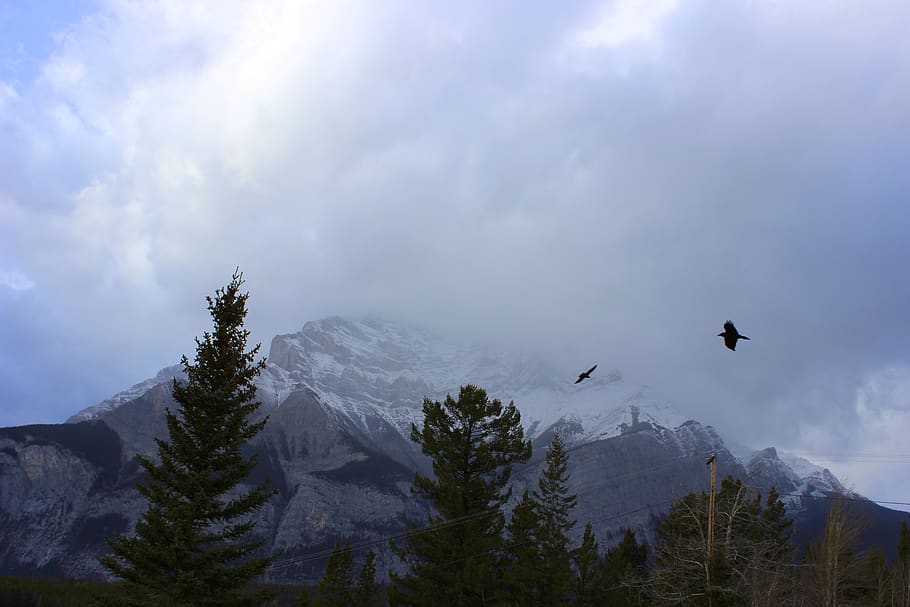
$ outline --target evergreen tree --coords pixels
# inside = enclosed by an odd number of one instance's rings
[[[570,476],[568,472],[568,456],[565,451],[565,445],[558,432],[554,434],[546,455],[546,466],[538,482],[538,491],[534,491],[533,498],[536,503],[539,523],[538,539],[542,565],[541,578],[541,592],[538,603],[543,607],[564,605],[567,599],[572,572],[568,533],[576,523],[570,518],[569,511],[576,505],[577,499],[576,494],[569,494],[568,483]]]
[[[894,602],[897,607],[910,607],[910,531],[906,522],[902,522],[899,534],[899,540],[897,548],[897,557],[894,566]]]
[[[640,604],[640,583],[644,574],[647,557],[647,548],[645,544],[639,544],[636,539],[635,534],[631,529],[627,528],[622,539],[619,544],[607,551],[605,558],[605,584],[607,588],[607,602],[617,607],[626,606],[632,606]]]
[[[305,586],[301,588],[301,589],[295,600],[295,607],[311,607],[312,603],[310,596],[310,590]]]
[[[376,555],[371,549],[366,555],[360,570],[357,585],[354,594],[354,603],[355,607],[377,607],[382,604],[379,585],[376,581]]]
[[[349,540],[345,545],[336,544],[328,560],[325,573],[318,586],[314,603],[315,607],[350,607],[354,600],[354,584],[352,544]]]
[[[530,441],[525,441],[519,412],[513,402],[504,407],[498,399],[490,400],[484,390],[471,384],[460,388],[458,401],[449,396],[442,403],[425,399],[423,405],[424,419],[422,429],[412,424],[411,437],[432,460],[434,479],[416,473],[411,491],[433,503],[437,513],[429,519],[430,529],[414,530],[406,536],[404,546],[392,545],[393,549],[407,567],[404,574],[393,573],[389,596],[391,605],[444,605],[455,607],[491,604],[496,594],[502,554],[504,518],[502,508],[512,492],[507,488],[513,463],[528,461],[531,453]]]
[[[770,495],[763,508],[760,495],[750,493],[741,481],[729,477],[723,481],[716,497],[715,538],[713,549],[709,549],[707,539],[708,495],[692,493],[672,505],[668,517],[656,526],[655,566],[647,583],[652,603],[675,605],[687,600],[689,604],[702,604],[714,606],[748,604],[758,606],[783,605],[788,591],[786,569],[792,555],[790,521],[783,516],[783,506],[776,493]]]
[[[100,562],[112,573],[123,579],[132,605],[216,606],[260,604],[264,596],[248,589],[249,582],[262,573],[271,559],[250,557],[263,543],[244,540],[255,524],[250,516],[270,499],[266,482],[246,491],[241,485],[256,465],[256,457],[245,458],[240,450],[265,426],[266,419],[254,423],[249,420],[259,407],[253,380],[265,365],[265,359],[254,362],[260,346],[245,352],[249,332],[243,327],[249,293],[241,293],[242,274],[235,271],[230,283],[207,300],[214,327],[196,342],[196,358],[192,365],[185,355],[181,362],[188,378],[185,384],[175,380],[172,389],[179,412],[166,411],[169,440],[156,439],[160,464],[140,455],[138,459],[148,479],[137,487],[148,503],[148,509],[137,523],[135,536],[124,536],[108,541],[115,555],[103,557]]]
[[[574,604],[579,607],[593,607],[603,603],[604,582],[603,569],[599,554],[598,544],[591,524],[589,522],[585,527],[581,545],[573,551],[572,556],[575,571],[574,586],[573,590]]]
[[[505,599],[502,604],[511,607],[533,607],[539,604],[543,580],[541,574],[543,564],[537,536],[540,525],[536,503],[526,490],[520,501],[513,510],[507,530],[509,535],[506,544],[506,558],[503,564],[503,584]]]

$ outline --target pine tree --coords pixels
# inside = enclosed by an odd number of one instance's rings
[[[536,503],[526,490],[512,512],[508,528],[508,538],[506,542],[506,558],[503,564],[503,587],[506,597],[504,604],[514,607],[533,607],[539,604],[543,581],[541,575],[543,564],[537,535],[540,527]]]
[[[897,557],[894,566],[894,599],[896,607],[910,607],[910,530],[906,522],[902,522],[899,534],[899,539],[897,549]]]
[[[574,603],[577,607],[593,607],[603,603],[604,581],[603,568],[600,558],[598,544],[590,522],[585,527],[581,545],[573,551],[572,556],[575,572],[573,593]]]
[[[249,420],[259,407],[253,380],[265,365],[265,359],[254,362],[260,346],[245,352],[249,332],[243,327],[249,293],[241,293],[242,274],[235,271],[229,284],[206,299],[214,328],[196,340],[196,357],[192,365],[185,355],[181,360],[188,379],[185,384],[174,380],[173,396],[179,407],[177,413],[166,411],[169,440],[156,439],[159,464],[139,454],[138,458],[148,480],[137,487],[148,503],[148,509],[137,523],[135,536],[124,536],[108,541],[115,555],[101,558],[102,565],[123,580],[132,605],[217,606],[260,604],[265,595],[248,590],[248,583],[263,572],[271,559],[251,556],[263,543],[245,540],[255,524],[250,516],[270,499],[266,482],[246,491],[241,485],[256,465],[256,457],[245,458],[240,450],[264,427],[267,418],[255,423]]]
[[[310,596],[310,592],[309,588],[303,586],[297,596],[294,603],[295,607],[311,607],[312,603]]]
[[[376,607],[382,604],[379,585],[376,581],[376,554],[370,549],[365,557],[359,573],[357,585],[354,594],[353,606],[357,607]]]
[[[533,498],[536,503],[540,528],[538,532],[539,548],[542,560],[542,591],[538,605],[545,606],[561,606],[566,603],[572,573],[568,534],[575,524],[574,520],[570,518],[569,511],[576,505],[577,499],[576,494],[569,494],[568,483],[570,476],[568,472],[568,456],[565,451],[565,445],[558,432],[554,434],[546,455],[546,466],[538,482],[538,491],[534,491]]]
[[[620,543],[609,550],[605,556],[605,584],[608,588],[607,595],[609,604],[617,606],[631,606],[640,604],[640,582],[644,572],[647,559],[647,548],[645,544],[639,544],[636,539],[635,534],[631,529],[627,528]]]
[[[353,603],[354,595],[353,560],[352,545],[350,541],[343,545],[336,544],[328,560],[325,573],[318,586],[314,606],[319,607],[348,607]]]
[[[519,413],[513,402],[505,406],[497,399],[490,400],[483,389],[472,385],[461,386],[457,402],[449,394],[443,403],[425,399],[423,405],[424,420],[421,430],[412,424],[411,437],[432,460],[434,479],[416,473],[411,491],[433,503],[437,514],[429,519],[430,529],[414,530],[406,536],[404,546],[392,545],[393,549],[406,566],[406,573],[393,573],[389,596],[391,605],[445,605],[454,607],[490,604],[496,594],[502,556],[504,517],[502,509],[512,492],[507,488],[513,463],[528,461],[531,453],[530,441],[525,441]]]

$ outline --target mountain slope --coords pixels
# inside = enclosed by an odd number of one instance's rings
[[[779,486],[795,516],[812,512],[800,525],[809,530],[817,518],[817,497],[845,491],[829,471],[780,457],[773,448],[737,458],[712,428],[687,419],[646,388],[628,384],[619,372],[600,369],[579,386],[557,374],[537,357],[497,352],[483,346],[448,343],[426,332],[369,319],[360,321],[332,318],[308,323],[298,332],[273,338],[266,367],[256,384],[269,424],[250,446],[261,461],[249,482],[268,478],[279,492],[258,514],[256,532],[278,559],[268,576],[274,581],[298,581],[318,577],[325,560],[317,554],[342,539],[375,542],[382,569],[392,558],[384,539],[427,520],[429,506],[411,495],[409,486],[416,469],[429,474],[429,463],[408,438],[412,423],[420,423],[422,398],[440,399],[469,382],[485,388],[492,397],[515,401],[534,446],[532,462],[516,470],[514,496],[537,481],[547,443],[558,428],[568,443],[572,490],[578,493],[576,534],[590,520],[603,545],[609,545],[628,525],[648,539],[655,519],[665,513],[671,502],[689,492],[707,490],[706,453],[717,451],[720,477],[731,473],[761,488]],[[72,417],[69,424],[0,429],[0,558],[0,571],[77,576],[102,575],[94,557],[106,551],[104,537],[131,528],[144,508],[134,484],[142,479],[134,454],[155,455],[154,437],[165,437],[164,409],[176,407],[170,393],[171,381],[183,375],[176,365]]]

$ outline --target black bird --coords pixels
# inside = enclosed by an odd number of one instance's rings
[[[596,364],[588,370],[578,375],[578,379],[573,383],[577,384],[581,382],[585,379],[590,378],[590,374],[596,369],[597,365]]]
[[[750,340],[749,337],[739,334],[732,321],[728,320],[724,323],[724,331],[717,336],[723,337],[725,345],[728,349],[735,351],[737,340],[741,339]]]

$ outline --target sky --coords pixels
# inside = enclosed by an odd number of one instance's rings
[[[194,352],[193,339],[210,325],[204,299],[241,267],[251,294],[247,326],[266,351],[272,337],[329,315],[375,315],[465,338],[542,355],[571,377],[594,362],[650,387],[688,416],[715,426],[732,441],[807,455],[867,497],[910,502],[910,274],[910,36],[910,2],[687,0],[388,2],[124,2],[0,2],[0,426],[58,422]],[[730,353],[716,336],[728,317],[752,340]]]

